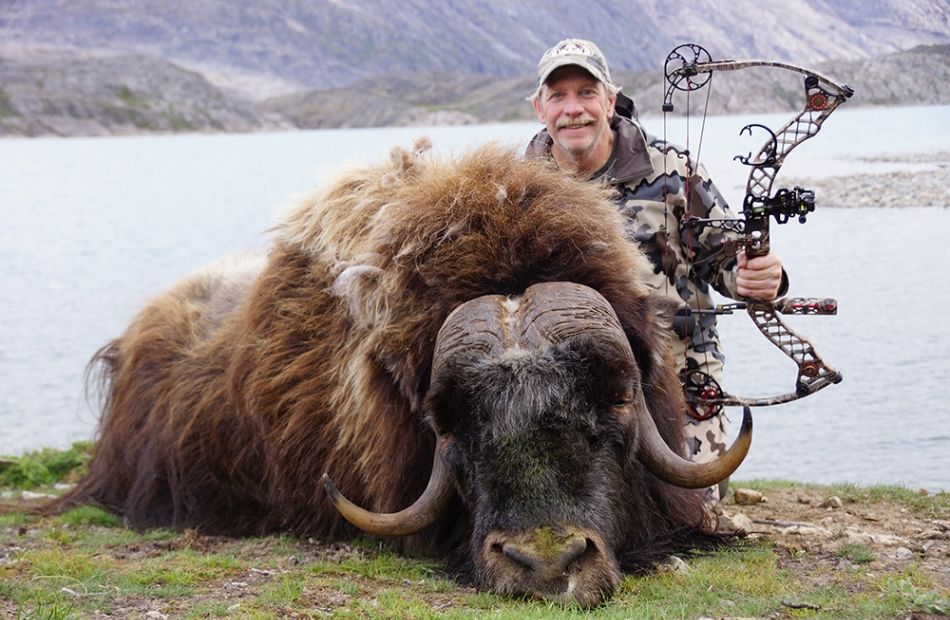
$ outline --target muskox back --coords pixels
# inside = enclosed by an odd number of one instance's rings
[[[303,199],[277,227],[268,256],[221,263],[192,275],[149,303],[121,336],[98,353],[104,388],[104,410],[90,472],[61,502],[62,506],[92,501],[120,514],[135,528],[164,526],[235,535],[278,531],[332,538],[355,534],[327,500],[318,478],[327,470],[354,501],[378,512],[393,512],[412,502],[423,491],[431,469],[435,438],[423,417],[435,341],[440,326],[454,307],[484,294],[517,295],[536,282],[568,281],[591,287],[611,303],[643,374],[646,396],[660,432],[671,446],[680,446],[681,401],[657,307],[640,280],[648,261],[622,236],[622,222],[604,188],[571,180],[548,164],[522,160],[512,151],[489,145],[452,161],[396,150],[387,163],[357,169]],[[698,499],[642,473],[643,491],[664,535],[703,524]],[[404,540],[409,547],[438,552],[463,545],[470,530],[464,503],[456,497],[447,513],[423,532]]]

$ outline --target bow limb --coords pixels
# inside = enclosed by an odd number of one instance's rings
[[[826,364],[820,357],[809,340],[799,335],[782,321],[778,315],[778,305],[770,302],[750,302],[747,306],[747,311],[761,333],[787,356],[795,362],[798,368],[795,391],[778,396],[758,398],[746,398],[724,394],[720,404],[727,405],[766,406],[788,402],[812,394],[829,385],[839,383],[842,379],[842,374]]]

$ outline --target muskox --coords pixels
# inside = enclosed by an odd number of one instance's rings
[[[622,221],[604,188],[568,178],[546,163],[525,161],[510,150],[490,145],[453,159],[435,157],[422,144],[413,153],[396,149],[387,163],[356,169],[303,199],[276,227],[268,256],[227,260],[193,274],[147,304],[123,335],[97,353],[105,407],[89,472],[58,506],[94,503],[120,514],[133,528],[174,527],[235,536],[285,531],[327,540],[352,538],[361,528],[401,548],[449,559],[485,589],[597,605],[614,591],[625,568],[647,565],[677,545],[688,544],[714,527],[696,488],[716,483],[734,471],[749,448],[749,416],[734,447],[716,463],[694,464],[681,459],[683,400],[668,348],[667,307],[639,282],[649,263],[623,235]]]

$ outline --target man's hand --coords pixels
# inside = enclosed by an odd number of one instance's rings
[[[739,296],[764,301],[772,301],[776,296],[782,281],[782,264],[780,258],[772,253],[762,256],[749,259],[743,251],[736,256],[738,262],[737,285],[737,292]]]

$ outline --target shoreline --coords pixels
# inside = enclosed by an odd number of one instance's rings
[[[854,158],[855,160],[874,165],[895,165],[894,171],[849,174],[824,177],[793,177],[782,180],[786,186],[802,186],[815,190],[817,203],[823,208],[839,208],[846,209],[872,207],[889,208],[923,207],[928,208],[950,208],[950,151],[939,151],[927,153],[889,154]]]

